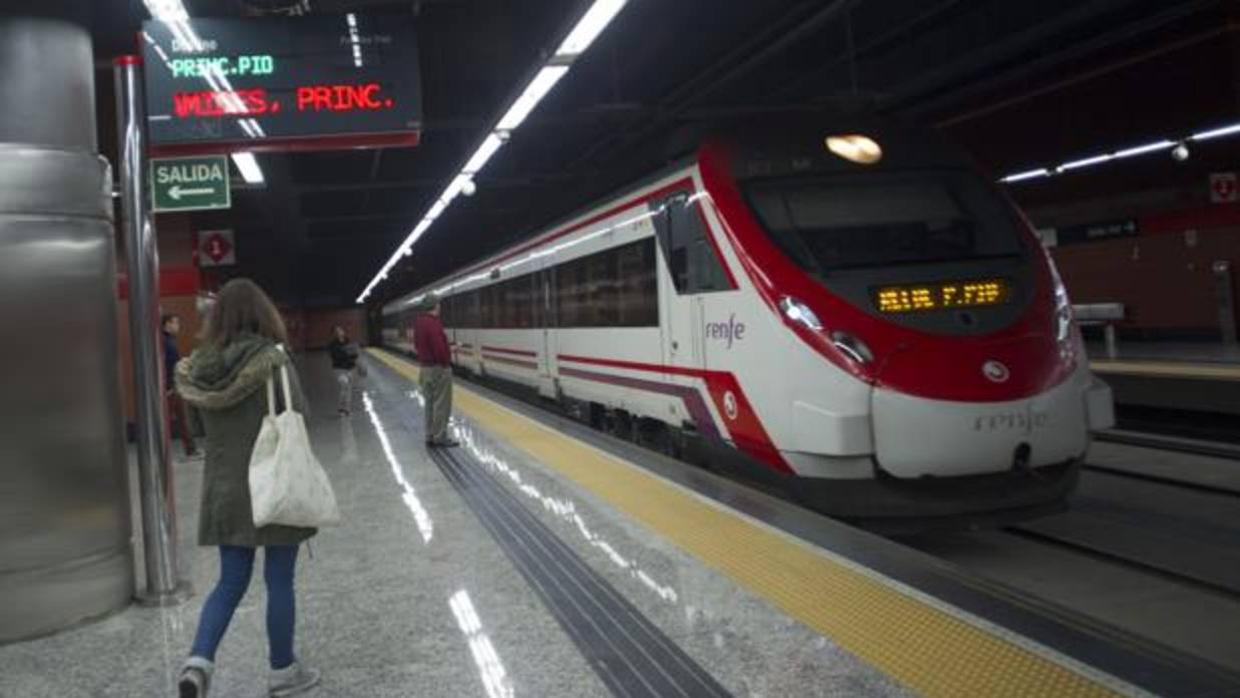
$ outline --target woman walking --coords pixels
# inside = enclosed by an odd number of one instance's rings
[[[285,327],[274,304],[255,283],[241,278],[225,284],[208,316],[201,347],[176,367],[176,386],[183,399],[201,411],[206,433],[205,463],[198,536],[200,546],[219,546],[220,578],[203,606],[193,646],[178,680],[179,698],[204,698],[209,691],[217,648],[249,584],[258,547],[264,548],[264,575],[267,592],[266,623],[270,656],[269,694],[274,697],[293,696],[318,684],[320,674],[297,663],[293,649],[295,618],[294,572],[299,544],[316,534],[316,529],[272,525],[254,528],[248,482],[249,460],[264,417],[268,412],[266,382],[281,366],[287,366],[291,381],[290,398],[294,409],[304,412],[304,400],[296,372],[281,345],[287,343]]]

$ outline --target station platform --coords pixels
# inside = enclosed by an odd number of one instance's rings
[[[1167,364],[1240,364],[1240,346],[1230,345],[1221,342],[1153,341],[1126,340],[1117,343],[1115,360]],[[1090,356],[1096,361],[1107,360],[1106,347],[1104,342],[1087,342],[1087,349]]]
[[[1203,345],[1176,343],[1134,343],[1121,346],[1118,359],[1105,358],[1105,353],[1091,351],[1091,365],[1094,371],[1111,385],[1118,405],[1177,411],[1240,415],[1240,350],[1220,344]]]
[[[1240,688],[1213,668],[970,577],[949,564],[732,482],[608,437],[494,392],[458,381],[453,427],[460,449],[426,451],[416,367],[399,356],[375,351],[364,359],[370,367],[348,418],[334,414],[335,385],[324,354],[297,358],[312,405],[309,424],[316,451],[334,481],[344,521],[314,538],[299,564],[297,652],[301,660],[323,670],[322,696],[540,696],[1096,696],[1119,695],[1223,696]],[[194,546],[201,465],[190,460],[175,467],[182,572],[195,593],[187,603],[164,609],[137,607],[50,637],[0,647],[0,696],[170,696],[204,596],[216,575],[216,552]],[[266,658],[261,577],[257,575],[220,649],[212,696],[265,696]]]

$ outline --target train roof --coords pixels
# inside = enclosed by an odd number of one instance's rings
[[[571,213],[532,230],[530,234],[477,261],[472,262],[394,299],[385,304],[382,311],[385,315],[400,311],[431,289],[465,273],[483,268],[542,235],[577,221],[610,202],[621,199],[693,163],[701,146],[711,141],[725,144],[732,156],[732,173],[739,181],[794,176],[901,171],[920,169],[977,169],[975,164],[937,131],[896,119],[867,113],[803,112],[765,112],[761,114],[717,119],[712,122],[684,128],[669,137],[665,149],[669,164],[633,183],[628,184],[577,208]],[[826,137],[851,134],[865,135],[880,145],[884,154],[876,164],[860,165],[831,154],[825,144]]]

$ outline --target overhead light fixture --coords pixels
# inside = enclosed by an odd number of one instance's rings
[[[497,124],[496,130],[505,131],[512,131],[522,124],[532,110],[568,71],[569,67],[565,65],[547,65],[542,68]]]
[[[483,142],[467,162],[461,171],[467,174],[477,174],[505,142],[494,131],[487,136]]]
[[[1053,168],[1038,168],[1005,176],[998,180],[1004,183],[1011,183],[1059,174],[1115,160],[1157,152],[1171,150],[1172,157],[1178,161],[1185,161],[1190,155],[1187,141],[1196,142],[1240,134],[1240,123],[1238,123],[1195,133],[1183,140],[1165,139],[1141,145],[1121,149],[1111,152],[1065,162]]]
[[[189,16],[181,0],[144,0],[145,5],[154,19],[167,22],[170,21],[182,21],[187,20]]]
[[[1118,151],[1114,153],[1114,158],[1121,158],[1144,154],[1172,148],[1175,144],[1172,140],[1163,140],[1155,143],[1130,148]]]
[[[1240,133],[1240,124],[1235,124],[1194,134],[1189,138],[1194,141],[1202,141],[1234,134]]]
[[[265,182],[262,171],[258,164],[254,155],[250,152],[232,153],[232,160],[237,167],[245,181],[250,184],[261,184]]]
[[[627,0],[595,0],[561,43],[555,55],[545,63],[504,112],[460,170],[455,173],[445,189],[402,242],[387,262],[355,300],[362,304],[400,258],[411,255],[413,246],[459,194],[471,195],[475,187],[474,178],[509,138],[511,132],[520,126],[541,101],[567,73],[572,62],[589,47],[605,29],[625,5]]]
[[[1040,177],[1048,176],[1052,173],[1046,168],[1040,168],[1006,176],[999,181],[1009,183]]]
[[[582,17],[557,50],[556,56],[561,58],[574,57],[584,52],[610,23],[625,5],[626,0],[596,0],[589,9]]]
[[[849,134],[826,137],[825,143],[828,150],[834,154],[844,159],[855,163],[868,165],[878,163],[882,158],[882,150],[878,143],[866,136],[857,134]]]
[[[1102,154],[1104,155],[1093,156],[1064,163],[1060,165],[1056,168],[1056,172],[1063,172],[1090,166],[1111,160],[1114,156],[1110,154]]]

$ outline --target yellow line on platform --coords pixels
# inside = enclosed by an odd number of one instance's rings
[[[1059,698],[1118,695],[1107,685],[928,603],[830,557],[812,547],[698,497],[652,473],[552,429],[458,386],[453,400],[469,418],[664,537],[738,584],[913,690],[928,696],[1043,696]],[[371,349],[372,355],[408,378],[417,380],[417,366],[390,354]]]
[[[1191,363],[1129,360],[1092,360],[1090,364],[1095,373],[1104,374],[1139,376],[1154,378],[1205,380],[1240,381],[1240,365],[1195,364]]]

